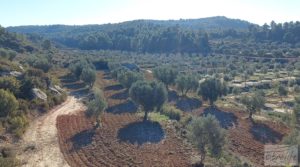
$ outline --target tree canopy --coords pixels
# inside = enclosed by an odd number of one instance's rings
[[[176,80],[176,86],[179,91],[181,91],[182,95],[186,95],[189,91],[196,91],[199,85],[199,80],[194,75],[188,74],[182,74],[178,76]]]
[[[253,113],[254,113],[261,110],[264,106],[265,102],[265,100],[263,96],[257,92],[256,92],[251,95],[243,95],[241,98],[242,105],[243,103],[247,109],[247,110],[249,113],[249,118],[252,119],[252,117]]]
[[[96,71],[90,68],[84,68],[82,71],[81,76],[81,80],[83,81],[91,88],[93,87],[94,83],[96,80]]]
[[[224,130],[220,127],[219,123],[214,116],[210,115],[205,116],[207,117],[200,117],[194,118],[188,126],[188,137],[191,142],[195,145],[200,152],[201,154],[201,163],[202,165],[204,161],[207,153],[209,153],[214,157],[218,157],[220,156],[225,143],[225,135]]]
[[[160,110],[163,105],[167,100],[167,91],[164,84],[163,83],[155,82],[137,81],[132,86],[129,91],[130,97],[135,103],[142,106],[145,113],[144,117],[144,121],[146,121],[148,117],[148,112],[155,110],[155,109]]]
[[[132,84],[140,80],[144,80],[143,79],[142,73],[141,75],[140,73],[127,70],[120,72],[117,76],[118,81],[120,82],[122,86],[128,89],[132,86]]]
[[[92,116],[96,118],[96,123],[97,123],[95,127],[97,128],[101,126],[101,114],[103,113],[107,106],[107,104],[103,95],[103,93],[100,89],[96,88],[95,88],[93,92],[94,97],[90,102],[89,100],[87,107],[88,105],[87,113],[86,111],[87,116],[91,117]]]
[[[208,79],[207,79],[201,83],[200,82],[200,87],[198,93],[198,95],[201,95],[204,100],[209,100],[211,106],[219,97],[220,97],[227,94],[227,88],[225,83],[220,81],[219,79],[214,78],[210,78]]]
[[[168,86],[174,84],[178,73],[174,68],[168,67],[158,67],[154,69],[154,77],[158,80],[164,83],[168,89]]]

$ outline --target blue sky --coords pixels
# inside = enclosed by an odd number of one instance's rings
[[[270,23],[273,19],[277,22],[293,21],[300,20],[300,0],[0,0],[0,25],[4,26],[29,25],[39,25],[62,24],[74,25],[93,24],[114,23],[131,20],[140,19],[160,19],[158,20],[175,19],[200,18],[214,16],[225,16],[231,18],[238,18],[262,25],[265,22]]]

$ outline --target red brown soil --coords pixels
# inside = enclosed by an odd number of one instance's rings
[[[74,141],[70,140],[75,136],[86,130],[91,130],[93,127],[92,121],[88,119],[83,115],[63,116],[58,117],[57,124],[60,146],[66,160],[71,166],[189,166],[191,156],[192,152],[175,133],[171,126],[163,125],[166,137],[161,142],[154,144],[145,144],[141,146],[124,142],[118,140],[118,131],[127,125],[134,122],[140,121],[140,118],[133,114],[123,113],[117,115],[109,113],[105,113],[103,120],[103,126],[96,131],[89,143],[79,148],[74,147]],[[236,116],[235,126],[228,128],[229,149],[235,154],[243,157],[251,162],[255,166],[263,166],[263,154],[264,144],[276,144],[280,143],[282,139],[290,130],[284,125],[268,121],[254,123],[247,119],[247,114],[244,112],[222,109],[223,112],[232,113]],[[97,75],[97,79],[96,84],[100,86],[104,91],[109,107],[119,105],[128,101],[127,97],[120,99],[116,99],[112,98],[113,95],[124,92],[124,88],[118,87],[116,81],[110,78],[106,73],[101,71]],[[198,116],[203,113],[204,107],[202,107],[192,112],[185,112],[185,114],[191,114],[194,116]],[[253,130],[257,125],[255,132],[261,133],[266,141],[259,140]],[[267,130],[260,132],[261,129],[267,129]],[[275,137],[272,135],[275,133]]]
[[[175,130],[166,125],[164,129],[166,137],[158,143],[154,144],[142,144],[144,145],[131,144],[127,142],[120,141],[117,136],[119,130],[130,123],[141,121],[142,119],[132,114],[122,114],[116,115],[105,113],[102,120],[103,124],[101,128],[97,129],[94,134],[90,143],[79,148],[74,147],[74,140],[72,143],[72,138],[79,133],[84,131],[93,129],[92,121],[88,119],[83,115],[61,116],[57,118],[57,125],[59,136],[59,143],[64,156],[69,165],[73,167],[92,166],[178,166],[182,167],[186,166],[190,166],[191,150],[183,144],[183,141],[175,135]]]
[[[287,127],[282,124],[274,123],[276,122],[267,121],[261,122],[257,121],[256,124],[262,125],[266,125],[268,127],[273,131],[277,133],[282,136],[278,136],[275,141],[269,141],[265,143],[258,141],[253,133],[251,133],[251,128],[253,128],[253,124],[249,119],[245,119],[246,114],[238,112],[235,112],[235,115],[238,116],[238,121],[239,125],[235,128],[230,129],[229,132],[230,146],[230,150],[246,158],[256,165],[257,166],[263,166],[264,162],[264,145],[267,144],[279,144],[284,136],[288,134],[289,130]],[[268,136],[268,134],[266,134],[268,138],[271,137],[275,137],[273,136]]]
[[[68,164],[73,167],[92,166],[174,166],[178,166],[182,167],[186,166],[190,166],[191,158],[193,153],[192,149],[185,145],[182,139],[176,135],[175,129],[166,123],[161,126],[164,131],[164,137],[161,141],[154,143],[145,143],[141,145],[128,143],[130,142],[121,141],[118,136],[119,130],[132,123],[140,122],[142,119],[135,114],[125,113],[114,114],[110,113],[103,114],[102,121],[102,127],[94,131],[93,128],[93,120],[86,118],[83,113],[76,115],[64,115],[57,118],[58,137],[61,150]],[[125,91],[122,87],[118,86],[116,82],[112,79],[104,72],[102,71],[97,73],[97,79],[96,84],[104,90],[104,94],[108,103],[108,108],[125,103],[129,99],[126,97],[119,99],[112,98],[114,94],[119,94]]]
[[[236,111],[225,109],[219,109],[223,112],[228,113],[233,113],[237,118],[235,126],[228,129],[229,149],[231,151],[235,154],[243,157],[249,161],[255,166],[264,166],[264,144],[279,144],[282,140],[283,137],[289,133],[289,128],[282,124],[269,121],[262,121],[264,122],[259,121],[251,122],[247,117],[247,113],[240,111]],[[260,140],[258,135],[253,133],[253,128],[257,127],[263,127],[255,130],[262,130],[262,137],[264,137],[265,141]],[[204,109],[202,108],[197,111],[198,112],[192,113],[196,115],[202,114]],[[264,132],[263,129],[267,129]]]

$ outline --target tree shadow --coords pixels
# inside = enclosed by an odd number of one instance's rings
[[[95,135],[95,131],[93,130],[84,130],[76,134],[69,139],[72,142],[73,146],[73,147],[71,151],[74,151],[82,148],[87,146],[91,144],[93,140],[93,136]]]
[[[77,81],[77,79],[69,74],[59,77],[59,80],[63,83],[68,84],[69,83],[73,83]]]
[[[104,79],[108,80],[112,80],[113,79],[111,75],[109,74],[111,73],[105,72],[103,76]]]
[[[104,88],[104,91],[110,91],[115,90],[113,91],[118,91],[123,89],[123,86],[119,84],[114,85],[108,86]]]
[[[78,83],[64,84],[63,87],[65,87],[69,89],[81,89],[87,86],[86,85],[86,84],[82,82],[83,83]]]
[[[181,110],[187,112],[192,112],[193,110],[198,108],[202,106],[202,102],[198,99],[196,98],[183,97],[179,98],[176,102],[176,107]]]
[[[161,126],[158,122],[144,121],[140,121],[142,122],[137,122],[131,123],[127,125],[123,128],[118,131],[118,138],[119,140],[124,142],[128,142],[132,144],[136,144],[141,145],[145,143],[158,143],[164,138],[165,134]]]
[[[128,113],[132,113],[136,112],[138,108],[131,100],[127,100],[126,102],[120,104],[107,108],[106,112],[107,111],[109,113],[117,114]]]
[[[214,116],[219,122],[221,127],[225,129],[228,129],[237,125],[238,124],[237,117],[232,113],[223,111],[215,107],[209,107],[203,110],[205,111],[201,114],[205,116],[209,115],[209,114]]]
[[[127,89],[123,91],[122,91],[112,95],[111,97],[110,95],[110,98],[120,100],[124,100],[128,98],[129,96],[128,90]]]
[[[265,144],[268,143],[275,143],[279,142],[283,138],[283,134],[280,133],[274,130],[265,124],[259,123],[253,123],[253,124],[250,130],[251,133],[255,139],[256,140],[261,142]]]
[[[176,91],[172,90],[170,91],[168,91],[168,102],[174,102],[175,101],[176,102],[179,98],[179,97]]]
[[[79,97],[81,97],[89,94],[90,90],[89,88],[83,88],[85,89],[81,89],[69,92],[71,93],[69,94],[78,98]]]

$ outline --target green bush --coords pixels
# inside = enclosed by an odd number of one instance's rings
[[[189,113],[188,115],[184,115],[183,118],[182,116],[180,122],[183,127],[185,127],[192,121],[192,117]]]
[[[18,104],[19,106],[18,102],[13,94],[8,91],[6,91],[2,89],[0,89],[0,117],[6,117],[8,115],[14,115],[15,112],[18,108]]]
[[[241,88],[235,87],[232,89],[232,93],[235,95],[239,95],[242,91]]]
[[[28,122],[27,118],[23,115],[19,116],[17,116],[10,119],[9,122],[11,125],[11,132],[17,136],[17,137],[21,137],[22,135],[25,131],[29,123]]]
[[[18,95],[20,87],[20,83],[19,82],[16,78],[12,77],[2,77],[4,78],[0,78],[0,89],[3,89],[8,90],[14,94],[16,96]]]
[[[19,165],[19,163],[15,157],[16,156],[15,151],[14,152],[11,148],[7,147],[2,147],[4,148],[0,148],[0,167],[15,167]]]
[[[181,118],[181,116],[182,112],[178,109],[173,106],[168,105],[164,105],[162,109],[162,114],[168,116],[170,119],[179,121]]]

